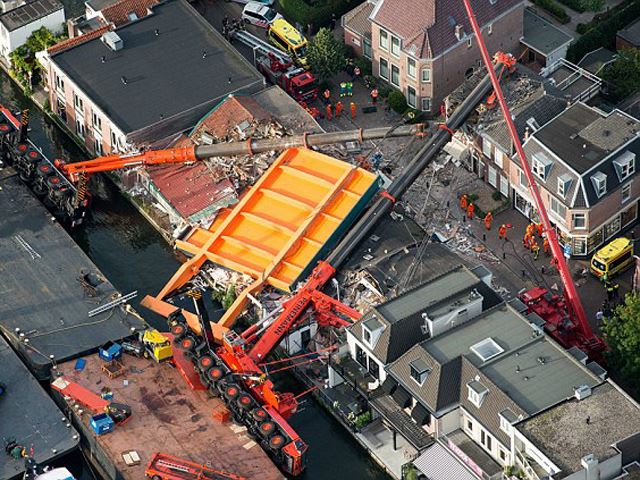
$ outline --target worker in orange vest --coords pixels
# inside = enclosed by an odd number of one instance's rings
[[[356,106],[357,105],[353,102],[350,103],[351,118],[354,119],[356,118],[357,111]]]
[[[550,246],[548,238],[545,237],[543,243],[543,248],[545,255],[549,256],[551,252],[550,250]]]
[[[530,234],[526,233],[523,239],[523,247],[526,249],[530,249],[531,241],[532,237],[533,238]]]
[[[339,101],[336,103],[335,110],[335,114],[336,118],[339,118],[341,116],[342,108],[343,110],[343,105],[341,101]]]
[[[460,208],[464,211],[466,211],[468,206],[468,197],[466,194],[462,194],[459,201]]]
[[[329,102],[326,106],[326,116],[327,120],[332,120],[332,106]]]
[[[324,100],[325,104],[327,104],[329,103],[331,94],[329,89],[328,88],[323,92]]]
[[[499,229],[498,232],[498,238],[501,239],[507,240],[507,228],[505,224],[502,224]]]
[[[491,230],[491,226],[493,219],[492,213],[489,211],[484,218],[484,224],[487,230],[489,231]]]
[[[540,223],[536,224],[536,227],[538,235],[541,237],[543,236],[543,225],[541,221]]]
[[[529,223],[526,228],[526,235],[532,237],[535,235],[535,227],[533,223]]]
[[[374,87],[371,91],[370,95],[372,100],[372,104],[375,105],[377,104],[377,100],[379,95],[378,89]]]
[[[475,207],[473,203],[469,203],[468,207],[467,208],[467,215],[470,220],[473,220],[474,216]]]

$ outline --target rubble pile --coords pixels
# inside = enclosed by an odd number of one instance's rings
[[[346,271],[342,287],[343,289],[343,302],[362,313],[366,312],[372,307],[379,305],[387,300],[376,280],[370,273],[365,270],[354,271]]]
[[[248,275],[211,264],[201,270],[199,276],[195,277],[206,284],[205,286],[210,288],[214,291],[220,293],[226,293],[233,286],[236,294],[240,293],[251,284],[254,280]],[[197,279],[193,281],[197,284]]]
[[[205,162],[215,181],[220,181],[228,178],[239,192],[256,182],[269,167],[276,157],[277,151],[259,154],[230,157],[212,157]],[[252,122],[244,121],[239,124],[229,128],[224,136],[215,136],[203,128],[196,128],[192,137],[197,144],[208,144],[246,141],[250,138],[255,139],[280,138],[292,134],[276,120],[261,121],[253,120]]]
[[[505,98],[510,107],[511,113],[516,114],[518,110],[526,106],[544,94],[544,89],[542,81],[530,77],[516,71],[510,75],[509,80],[502,83],[502,87]],[[483,103],[479,108],[480,116],[478,122],[482,126],[486,127],[492,124],[504,122],[502,111],[496,103],[495,107],[490,109]]]

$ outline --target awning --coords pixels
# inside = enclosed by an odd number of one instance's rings
[[[387,394],[391,395],[395,390],[398,384],[396,380],[389,376],[387,376],[385,380],[382,384],[382,388]]]
[[[420,403],[416,403],[416,404],[411,413],[411,417],[415,420],[418,425],[421,426],[429,423],[430,415],[429,411]]]
[[[449,480],[453,479],[460,480],[477,480],[478,478],[468,470],[447,450],[439,443],[435,443],[424,451],[418,458],[413,461],[414,466],[431,480]]]
[[[398,385],[395,391],[393,392],[392,397],[401,408],[407,408],[410,404],[411,397],[409,393],[406,389],[399,385]]]

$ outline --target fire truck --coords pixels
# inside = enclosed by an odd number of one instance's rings
[[[257,69],[272,83],[279,86],[298,102],[304,102],[308,103],[316,100],[318,92],[318,84],[314,75],[310,72],[294,65],[291,60],[284,60],[280,59],[271,53],[256,59]]]

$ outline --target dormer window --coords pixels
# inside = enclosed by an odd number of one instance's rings
[[[427,364],[421,359],[417,359],[410,362],[410,373],[411,377],[418,385],[422,386],[431,370]]]
[[[566,198],[566,196],[570,188],[572,182],[572,178],[568,174],[564,174],[558,177],[557,192],[562,198]]]
[[[362,323],[362,337],[364,344],[370,348],[374,348],[381,334],[384,329],[384,326],[378,319],[375,315],[370,316],[372,317]]]
[[[607,179],[606,174],[599,171],[590,177],[596,194],[599,199],[606,194],[607,190]]]
[[[627,151],[619,157],[613,161],[614,167],[618,176],[620,182],[622,182],[628,178],[635,173],[635,153]]]
[[[548,178],[549,174],[550,174],[553,163],[544,153],[540,152],[533,155],[532,164],[532,170],[534,174],[544,181]]]
[[[468,392],[468,400],[474,405],[478,408],[480,408],[489,390],[478,380],[474,380],[468,383],[467,382]]]

